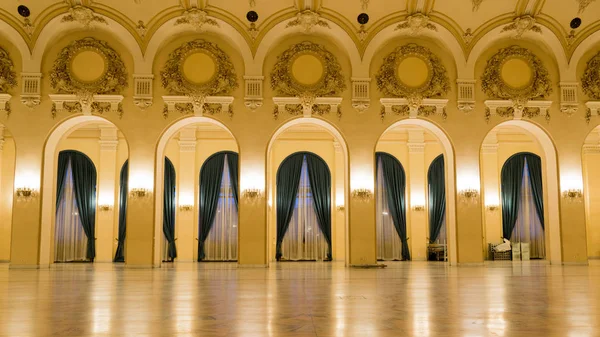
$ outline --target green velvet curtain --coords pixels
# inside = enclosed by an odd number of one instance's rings
[[[222,151],[213,155],[206,160],[201,169],[200,174],[199,227],[198,261],[202,261],[205,257],[204,246],[205,241],[209,234],[215,218],[218,205],[225,162],[227,154]]]
[[[127,208],[128,186],[128,160],[126,160],[121,169],[120,174],[119,202],[118,244],[113,262],[124,262],[124,248],[126,236],[126,214]]]
[[[446,207],[445,173],[445,164],[443,155],[439,155],[432,163],[429,168],[428,173],[429,206],[429,238],[430,243],[434,243],[438,238],[442,226],[444,222]]]
[[[540,221],[542,228],[545,229],[544,220],[543,188],[542,177],[542,165],[540,156],[531,153],[526,154],[526,159],[528,166],[528,172],[529,174],[531,187],[536,209],[536,212]]]
[[[234,198],[236,205],[239,209],[239,181],[238,154],[234,152],[226,152],[227,156],[226,156],[228,163],[230,178],[233,189]]]
[[[411,260],[410,251],[409,251],[406,223],[406,202],[405,198],[406,182],[405,172],[402,166],[398,160],[389,154],[381,152],[376,152],[376,164],[381,159],[382,170],[386,186],[386,191],[388,199],[388,206],[392,216],[394,224],[402,243],[402,260]]]
[[[331,176],[330,171],[326,163],[318,156],[311,153],[306,153],[307,165],[310,186],[313,197],[313,204],[320,229],[328,244],[327,260],[332,260],[331,207]]]
[[[175,224],[176,202],[176,176],[175,169],[171,161],[165,156],[164,181],[164,197],[163,220],[163,232],[168,243],[168,256],[172,261],[177,257],[177,253],[175,241]]]
[[[522,153],[514,155],[507,160],[503,166],[501,173],[501,188],[502,210],[503,238],[510,240],[514,227],[515,227],[518,215],[518,207],[521,196],[521,189],[525,159],[525,154]]]
[[[85,233],[88,240],[86,257],[92,262],[95,257],[95,229],[96,207],[96,188],[97,176],[95,167],[92,161],[83,153],[75,151],[69,151],[72,171],[76,202],[79,212],[80,219]]]
[[[304,157],[304,153],[295,153],[286,158],[279,167],[276,180],[276,196],[277,230],[276,253],[276,259],[279,261],[282,255],[281,248],[282,242],[289,225],[293,213],[298,191],[303,161]]]
[[[61,198],[63,193],[64,187],[64,183],[65,181],[67,168],[70,157],[70,151],[63,151],[59,153],[58,159],[57,176],[56,204],[56,211],[58,211]]]

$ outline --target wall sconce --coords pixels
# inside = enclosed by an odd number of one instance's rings
[[[113,205],[103,204],[98,206],[99,211],[105,211],[103,212],[110,211],[111,211],[113,207],[111,206]]]
[[[460,191],[459,194],[460,201],[464,203],[475,204],[477,203],[479,196],[479,191],[475,189],[469,188],[471,189],[465,189]]]
[[[252,200],[257,200],[261,197],[262,193],[262,192],[260,189],[256,188],[252,188],[248,189],[243,190],[243,194],[244,198]]]
[[[35,190],[31,188],[27,187],[21,187],[16,189],[15,194],[16,192],[17,199],[22,200],[28,200],[36,196],[37,194]]]
[[[368,189],[364,188],[361,188],[353,190],[352,195],[353,197],[361,200],[362,201],[367,201],[371,198],[372,194],[372,192]]]
[[[489,212],[495,212],[499,210],[499,205],[491,204],[493,205],[488,205],[486,206],[486,210]]]
[[[134,188],[130,190],[130,196],[134,198],[142,198],[146,197],[150,195],[150,191],[148,189],[142,188]]]
[[[425,210],[425,206],[423,205],[414,205],[413,207],[412,205],[412,210],[418,212],[426,211]]]
[[[582,202],[583,196],[583,192],[579,189],[570,189],[563,192],[563,198],[565,198],[568,202],[573,203],[578,203]]]
[[[337,205],[336,208],[337,211],[343,212],[345,210],[345,206],[343,205]]]
[[[179,210],[184,212],[188,212],[193,210],[194,209],[194,205],[188,204],[182,204],[184,205],[179,205]]]

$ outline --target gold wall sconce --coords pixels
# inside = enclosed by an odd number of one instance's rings
[[[100,204],[102,205],[98,205],[98,210],[101,211],[105,212],[110,211],[113,209],[113,206],[108,204]]]
[[[256,188],[252,188],[248,189],[244,189],[243,193],[244,198],[251,200],[257,200],[261,197],[262,193],[262,192],[260,189]]]
[[[583,195],[582,190],[578,189],[570,189],[563,192],[563,198],[567,200],[568,202],[573,203],[581,203],[583,198]]]
[[[27,187],[20,187],[15,190],[15,193],[18,200],[22,200],[25,201],[30,200],[36,196],[37,195],[37,191],[31,188]]]
[[[479,191],[475,189],[464,189],[459,192],[459,197],[461,202],[469,204],[476,204],[478,201],[479,195]]]
[[[134,188],[130,190],[130,196],[134,198],[144,198],[150,195],[150,191],[148,189],[144,188]]]
[[[368,201],[372,196],[372,192],[368,189],[364,188],[361,188],[353,190],[352,195],[353,197],[362,201]]]
[[[426,210],[424,209],[426,209],[424,205],[414,205],[413,207],[412,205],[412,210],[418,212],[422,212]]]
[[[194,205],[186,204],[181,204],[183,205],[179,205],[179,210],[184,212],[188,212],[193,210],[194,209]]]
[[[495,212],[499,210],[499,208],[500,210],[499,205],[492,204],[494,205],[488,205],[486,206],[486,210],[489,212]]]
[[[337,211],[342,212],[345,210],[345,206],[343,205],[337,205],[336,208]]]

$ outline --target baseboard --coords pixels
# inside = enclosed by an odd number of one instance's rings
[[[31,270],[40,269],[44,269],[44,266],[38,265],[20,265],[10,264],[9,267],[9,269],[20,270]]]
[[[569,266],[587,266],[590,264],[586,261],[582,261],[584,262],[563,262],[562,265]]]
[[[588,260],[600,260],[600,256],[591,256],[593,257],[588,257]]]
[[[10,263],[10,260],[0,260],[0,263]]]
[[[131,265],[125,264],[125,268],[128,269],[148,269],[159,268],[158,266],[152,265]]]
[[[383,263],[379,264],[378,263],[376,264],[352,264],[348,265],[349,268],[364,269],[377,269],[386,268],[387,266],[387,265]]]
[[[270,266],[267,264],[239,264],[238,262],[237,267],[237,268],[244,269],[268,268]]]
[[[456,264],[456,266],[461,267],[480,267],[485,265],[485,263],[483,262],[464,263],[460,263],[460,262]]]

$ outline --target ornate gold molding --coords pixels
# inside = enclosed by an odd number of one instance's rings
[[[523,15],[515,18],[513,22],[505,26],[501,31],[502,32],[511,31],[515,31],[514,39],[520,39],[524,33],[528,31],[532,31],[538,33],[542,33],[540,26],[536,25],[536,21],[535,18],[529,15]]]
[[[99,40],[92,38],[85,38],[73,42],[62,50],[55,61],[50,76],[51,87],[61,93],[65,93],[81,95],[117,94],[122,92],[127,85],[127,81],[128,75],[125,66],[118,53],[113,49],[104,41]],[[92,82],[83,82],[77,79],[73,74],[71,70],[71,63],[76,56],[83,51],[92,51],[101,55],[105,62],[105,71],[100,77]]]
[[[326,28],[330,28],[328,21],[324,21],[318,13],[310,10],[305,10],[296,14],[296,18],[288,23],[286,26],[286,28],[298,26],[301,26],[304,32],[307,33],[311,33],[314,27],[318,26]]]
[[[432,53],[429,49],[415,44],[408,44],[398,48],[386,57],[376,76],[376,81],[378,89],[386,96],[399,97],[421,100],[424,98],[443,97],[450,89],[450,84],[446,69],[437,56]],[[408,57],[416,57],[420,59],[427,65],[428,71],[428,78],[423,84],[417,87],[410,87],[406,85],[399,79],[397,71],[399,64]]]
[[[513,46],[502,49],[488,60],[484,73],[481,79],[482,89],[490,98],[511,100],[523,104],[528,101],[533,99],[542,98],[548,95],[552,92],[552,87],[548,72],[541,60],[528,49],[517,46]],[[520,59],[528,63],[532,72],[530,84],[520,88],[516,88],[509,86],[501,77],[502,66],[508,61],[516,58]]]
[[[420,33],[424,29],[431,30],[437,32],[437,27],[430,23],[430,19],[428,16],[421,13],[417,13],[407,17],[406,20],[399,24],[394,30],[399,30],[408,29],[411,31],[411,35],[416,35]]]
[[[69,14],[65,16],[61,19],[61,22],[77,22],[86,28],[89,28],[93,23],[97,23],[108,24],[106,20],[102,17],[95,14],[93,10],[87,7],[79,5],[69,8]]]
[[[286,50],[279,56],[270,76],[272,89],[280,95],[296,97],[312,97],[335,96],[340,95],[346,88],[346,82],[340,65],[335,56],[320,45],[307,41],[295,45]],[[292,73],[292,66],[297,57],[307,54],[314,56],[320,60],[323,66],[323,75],[317,83],[312,85],[304,85],[295,80]]]
[[[171,53],[161,72],[161,82],[163,87],[173,95],[181,95],[203,97],[228,95],[239,86],[237,77],[234,66],[227,54],[223,51],[214,43],[199,39],[185,43]],[[201,84],[193,83],[187,80],[182,70],[182,66],[187,56],[197,52],[201,52],[209,56],[215,62],[215,73],[209,81]]]
[[[175,25],[187,24],[192,26],[197,30],[201,30],[205,24],[208,25],[219,27],[219,25],[217,21],[209,17],[207,12],[197,8],[193,7],[183,13],[182,17],[176,20]]]
[[[0,93],[7,93],[11,89],[17,86],[16,74],[14,70],[14,65],[11,58],[7,51],[6,51],[0,47]]]
[[[587,7],[588,6],[593,2],[596,0],[576,0],[579,4],[579,9],[578,13],[583,13]]]
[[[600,51],[588,61],[587,65],[581,80],[582,82],[582,89],[587,96],[592,99],[596,100],[600,100]]]

